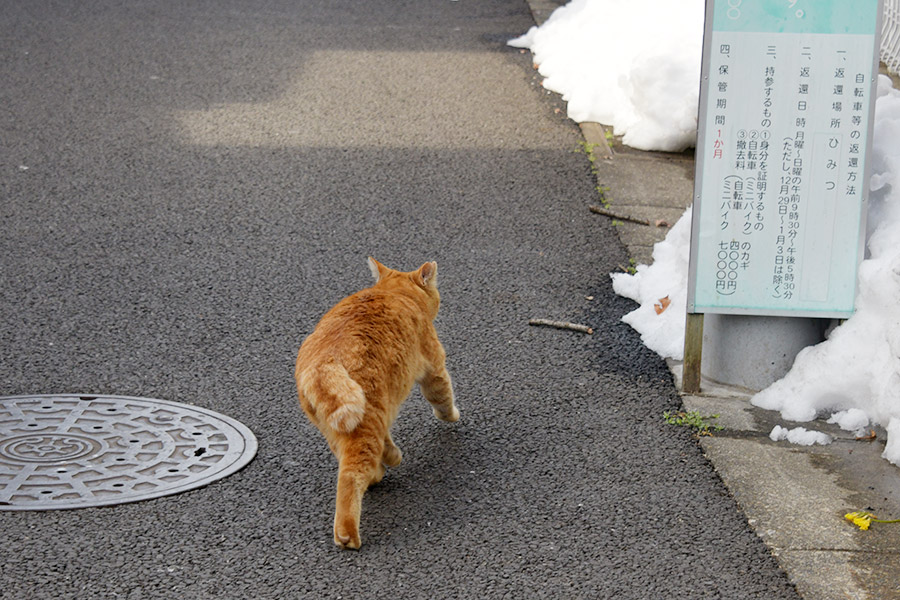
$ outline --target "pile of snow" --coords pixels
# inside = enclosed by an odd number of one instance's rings
[[[869,417],[864,411],[857,408],[853,408],[835,413],[826,421],[831,424],[837,424],[842,430],[855,432],[857,437],[861,437],[866,435],[866,429],[870,423]]]
[[[797,427],[789,430],[776,424],[769,436],[775,442],[787,440],[788,442],[799,445],[810,446],[814,444],[827,445],[832,442],[832,438],[827,434],[815,431],[809,431],[802,427]]]
[[[683,359],[684,334],[687,290],[687,282],[691,229],[691,211],[689,207],[668,233],[665,239],[654,246],[651,265],[638,265],[635,274],[618,273],[612,275],[614,291],[619,295],[629,298],[639,303],[640,307],[624,316],[622,320],[638,331],[644,344],[664,358]],[[658,311],[657,306],[662,308],[662,298],[668,298],[670,304],[662,312]]]
[[[888,429],[889,441],[883,457],[900,466],[900,412],[900,92],[892,88],[890,80],[882,76],[879,81],[878,98],[876,103],[872,161],[873,173],[870,184],[870,206],[868,218],[867,258],[860,266],[858,278],[857,313],[833,331],[826,342],[805,349],[797,356],[790,372],[780,380],[751,399],[754,405],[781,412],[787,420],[808,421],[828,412],[857,410],[863,412],[868,420]],[[843,420],[849,417],[834,415],[834,419]]]
[[[642,150],[680,151],[695,145],[704,19],[704,0],[575,0],[555,11],[541,27],[534,27],[524,35],[509,42],[511,46],[530,49],[548,90],[559,92],[568,103],[568,116],[577,122],[591,121],[612,125],[617,135],[624,135],[623,143]]]

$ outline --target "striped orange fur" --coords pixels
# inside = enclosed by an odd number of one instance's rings
[[[343,548],[359,549],[361,542],[359,527],[362,498],[367,488],[382,479],[386,468],[400,464],[402,454],[391,438],[390,429],[400,407],[417,382],[438,419],[452,422],[459,419],[450,377],[445,367],[445,352],[432,325],[441,301],[437,288],[437,264],[429,261],[413,272],[401,272],[390,269],[370,257],[369,265],[376,280],[374,285],[343,299],[324,315],[314,330],[302,343],[296,362],[295,376],[300,404],[309,419],[323,434],[339,463],[334,528],[334,543]]]

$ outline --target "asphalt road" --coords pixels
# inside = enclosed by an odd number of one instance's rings
[[[0,395],[76,392],[141,396],[194,404],[237,418],[259,436],[259,455],[246,469],[209,486],[175,496],[105,508],[33,512],[0,511],[0,596],[11,599],[46,598],[430,598],[797,598],[793,588],[756,536],[687,431],[663,424],[661,414],[681,405],[666,367],[620,319],[631,303],[613,295],[608,274],[628,260],[609,222],[586,211],[597,196],[577,130],[536,82],[529,56],[504,45],[534,24],[523,0],[331,0],[29,2],[4,2],[0,28]],[[330,541],[336,464],[296,403],[292,372],[296,349],[323,312],[341,297],[369,284],[366,255],[405,270],[436,259],[444,306],[437,322],[463,417],[456,425],[437,421],[417,391],[405,406],[393,432],[405,458],[364,500],[362,551],[340,551]],[[594,335],[527,326],[530,317],[562,319],[593,325]]]

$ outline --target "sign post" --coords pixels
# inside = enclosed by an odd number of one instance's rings
[[[882,8],[880,0],[707,0],[700,102],[687,309],[689,323],[704,313],[835,318],[847,318],[854,310],[858,266],[863,257],[869,172],[867,157],[871,142]],[[689,375],[686,359],[684,381],[699,384],[699,342],[686,330],[686,350],[690,345],[698,373]]]

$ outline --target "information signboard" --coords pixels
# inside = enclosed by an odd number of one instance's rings
[[[858,265],[862,258],[869,174],[868,156],[873,118],[881,15],[881,0],[707,0],[688,293],[688,312],[789,316],[845,317],[853,313]]]

